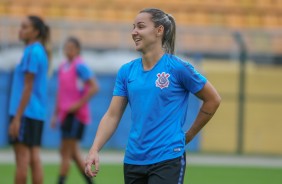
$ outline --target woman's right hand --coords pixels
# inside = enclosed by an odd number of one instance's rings
[[[99,171],[99,156],[98,151],[94,150],[95,151],[90,150],[86,158],[85,163],[85,174],[89,177],[96,177]],[[94,171],[93,169],[92,171],[92,165],[96,166],[95,167]]]
[[[57,120],[57,119],[56,115],[54,115],[51,120],[51,128],[54,129],[56,128]]]
[[[102,149],[103,145],[107,142],[112,135],[116,129],[124,111],[128,102],[127,98],[126,97],[114,96],[112,99],[110,106],[106,113],[99,124],[99,126],[92,146],[85,161],[85,174],[90,177],[96,177],[99,171],[99,156],[98,152]],[[92,169],[92,165],[94,165],[95,169],[93,171]]]
[[[20,121],[19,119],[15,117],[14,119],[13,117],[11,124],[10,122],[9,131],[9,135],[14,138],[17,138],[19,134],[20,125]]]

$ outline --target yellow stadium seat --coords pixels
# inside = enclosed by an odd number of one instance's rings
[[[282,28],[282,15],[278,15],[278,22],[279,28]]]
[[[48,6],[44,7],[46,10],[45,9],[46,13],[46,17],[51,18],[58,18],[62,17],[62,8],[61,8],[58,6]]]
[[[84,15],[83,17],[83,13],[82,9],[75,6],[70,6],[63,9],[63,13],[64,11],[63,16],[66,18],[72,20],[79,20],[83,19]]]
[[[255,6],[255,1],[253,0],[239,0],[238,2],[241,8],[247,8],[251,9],[252,8]]]
[[[120,20],[119,14],[120,10],[116,9],[117,8],[106,7],[103,9],[95,9],[93,13],[95,13],[95,20],[101,21],[112,22],[119,22]]]
[[[156,7],[162,9],[168,13],[170,13],[175,17],[177,25],[182,26],[188,26],[203,27],[212,26],[210,27],[224,26],[232,29],[251,28],[282,28],[282,19],[281,15],[282,9],[282,0],[196,0],[175,0],[171,1],[157,0],[80,0],[72,2],[68,0],[58,0],[54,1],[50,0],[0,0],[0,15],[8,14],[9,16],[14,17],[24,16],[28,14],[33,14],[50,18],[60,19],[63,18],[72,21],[93,21],[115,23],[125,23],[131,25],[139,11],[146,7]],[[212,42],[208,37],[203,44],[199,47],[204,48]],[[116,39],[116,33],[110,33],[114,39]],[[187,39],[191,41],[190,37]],[[97,33],[98,35],[103,33]]]
[[[7,12],[10,16],[15,17],[21,17],[26,15],[27,13],[27,9],[26,5],[10,4],[9,4],[7,8]]]
[[[106,8],[104,9],[100,12],[101,16],[101,18],[104,20],[102,21],[113,22],[119,21],[117,15],[117,11],[119,11],[119,10],[111,8]]]
[[[223,13],[213,12],[215,13],[211,13],[209,16],[209,25],[216,27],[220,27],[224,26],[224,18],[225,14]]]
[[[199,5],[197,6],[204,4],[204,2],[203,1],[193,0],[188,0],[187,3],[189,3],[191,5],[197,5],[195,6]],[[184,1],[185,1],[186,0],[184,0]]]
[[[268,14],[269,15],[264,15],[262,18],[263,22],[263,26],[266,28],[278,28],[279,26],[279,19],[278,15],[274,15]]]
[[[64,7],[66,7],[70,5],[71,4],[73,4],[66,0],[57,0],[53,2],[56,3],[52,5],[57,6],[59,6],[63,8]],[[49,0],[45,0],[43,1],[47,1]],[[75,0],[74,2],[76,2]]]
[[[136,10],[125,9],[121,11],[120,14],[120,18],[122,22],[129,22],[133,23],[134,19],[136,16],[138,12],[134,11]]]
[[[226,20],[227,26],[231,28],[240,29],[245,27],[244,16],[239,14],[232,13],[231,15],[231,13],[226,15]]]
[[[195,12],[195,19],[194,21],[195,25],[202,26],[207,26],[208,24],[208,15],[204,12]]]
[[[172,13],[172,14],[175,19],[177,25],[191,25],[192,23],[191,19],[189,19],[190,17],[190,13],[187,12],[187,13],[180,11],[178,12],[176,12]]]
[[[218,6],[225,8],[235,8],[240,6],[240,3],[236,0],[221,0],[219,4],[218,2]]]
[[[89,7],[84,7],[86,8],[78,8],[76,14],[78,14],[80,15],[76,18],[79,20],[88,21],[96,20],[98,19],[93,19],[93,15],[95,15],[95,13],[94,9]],[[66,11],[64,14],[64,17],[68,17],[66,15]],[[95,17],[97,17],[96,15]]]
[[[97,9],[91,7],[87,7],[83,9],[84,16],[84,20],[93,21],[99,21],[101,16],[100,15],[99,13],[101,12],[97,11]]]
[[[277,0],[276,3],[276,7],[277,5],[278,9],[282,11],[282,1],[281,0]]]
[[[28,6],[27,9],[27,14],[32,15],[36,15],[42,17],[44,17],[46,14],[46,9],[40,5],[30,5],[32,6]]]
[[[261,15],[252,13],[253,14],[250,14],[246,15],[246,23],[249,28],[257,28],[262,27],[262,24]]]
[[[57,3],[57,5],[60,5],[65,7],[68,6],[72,6],[79,7],[83,5],[90,6],[94,3],[92,2],[97,2],[95,1],[84,0],[74,1],[71,3],[67,0],[59,0]]]
[[[54,0],[56,1],[52,0],[39,0],[37,1],[36,2],[36,3],[44,7],[49,6],[58,6],[59,5],[59,1],[62,1],[60,0]]]
[[[97,21],[100,22],[105,20],[105,18],[103,16],[104,10],[102,9],[96,8],[98,9],[94,8],[96,9],[89,9],[87,13],[86,11],[86,16],[87,16],[89,20]]]
[[[12,4],[23,5],[29,4],[29,1],[27,0],[11,0],[6,2],[10,3],[8,4]]]
[[[265,9],[272,8],[276,8],[276,1],[274,0],[256,0],[255,6],[259,8]]]
[[[7,13],[7,4],[2,2],[0,2],[0,15],[6,15]]]

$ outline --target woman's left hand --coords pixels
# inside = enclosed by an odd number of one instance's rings
[[[13,118],[11,124],[10,122],[9,131],[9,135],[14,138],[17,138],[19,134],[20,124],[20,120],[17,118]]]
[[[53,129],[55,129],[57,124],[57,116],[56,115],[52,115],[54,116],[52,117],[50,127]]]
[[[186,145],[191,142],[194,136],[189,132],[189,131],[185,133],[185,143]]]
[[[75,103],[69,108],[68,113],[74,113],[78,111],[81,107],[80,103]]]

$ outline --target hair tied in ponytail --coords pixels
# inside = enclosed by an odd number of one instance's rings
[[[162,41],[162,45],[166,53],[173,54],[174,54],[175,50],[175,45],[176,29],[176,25],[173,16],[162,11],[162,10],[154,8],[146,8],[148,9],[141,10],[140,13],[147,13],[151,15],[151,19],[152,21],[155,25],[155,27],[157,27],[161,25],[164,27],[164,32]]]

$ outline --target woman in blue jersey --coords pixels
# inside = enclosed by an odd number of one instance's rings
[[[14,72],[10,102],[9,113],[11,117],[11,120],[9,128],[9,139],[14,148],[16,163],[16,170],[14,183],[20,183],[22,184],[27,182],[27,174],[30,166],[32,175],[32,183],[40,184],[43,183],[43,176],[42,167],[39,154],[40,154],[40,147],[43,124],[46,116],[47,94],[47,81],[48,61],[47,46],[49,39],[49,28],[38,16],[27,16],[22,22],[19,34],[19,39],[25,43],[24,52],[20,62],[16,67]]]
[[[115,131],[121,118],[127,103],[131,108],[132,126],[131,128],[124,159],[124,179],[126,184],[179,184],[183,183],[184,179],[186,160],[185,162],[185,147],[214,115],[220,103],[221,99],[219,95],[215,89],[207,79],[195,70],[191,64],[182,60],[174,55],[175,36],[176,26],[173,17],[158,9],[144,9],[136,17],[133,25],[132,36],[136,46],[136,50],[142,53],[142,57],[134,60],[122,66],[117,75],[116,82],[111,103],[108,110],[102,119],[99,126],[94,142],[86,160],[85,172],[89,176],[97,176],[99,169],[99,152],[103,146]],[[195,120],[192,126],[186,133],[182,131],[182,127],[185,122],[188,103],[189,92],[194,94],[203,101],[200,111]],[[95,170],[90,169],[92,165],[95,165]]]

